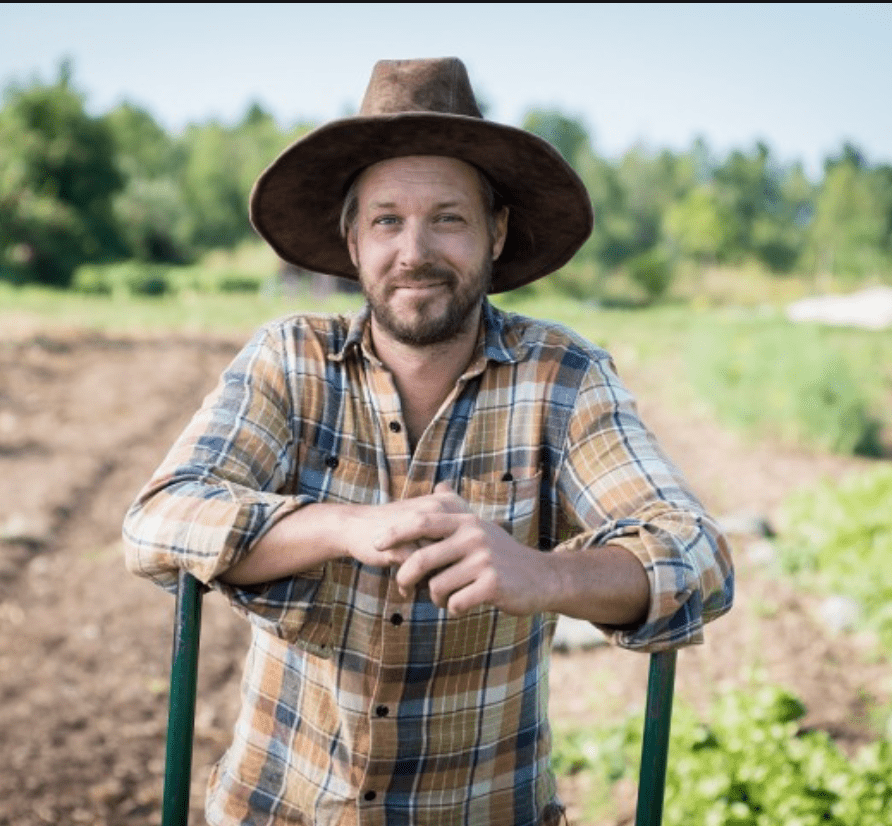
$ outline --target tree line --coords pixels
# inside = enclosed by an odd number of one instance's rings
[[[68,287],[79,265],[131,259],[150,263],[189,264],[211,248],[236,246],[252,235],[246,206],[251,186],[264,165],[293,140],[313,128],[309,122],[284,129],[260,105],[251,105],[239,122],[228,126],[215,121],[189,125],[182,134],[171,135],[145,110],[127,102],[98,117],[87,114],[84,95],[73,85],[70,66],[63,63],[55,82],[12,83],[4,92],[0,120],[0,280]],[[847,144],[826,160],[820,181],[810,180],[799,163],[780,165],[764,143],[717,158],[702,139],[685,152],[631,147],[619,160],[602,157],[594,149],[592,137],[580,120],[559,111],[538,109],[528,112],[522,126],[552,142],[577,171],[591,193],[595,212],[595,231],[576,257],[577,270],[602,273],[624,269],[654,297],[665,289],[676,265],[741,265],[754,262],[780,277],[793,273],[823,273],[851,281],[892,274],[892,166],[870,163],[856,146]],[[582,278],[572,275],[563,281],[569,291],[589,289]]]

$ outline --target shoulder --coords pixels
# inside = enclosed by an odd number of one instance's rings
[[[356,323],[356,314],[346,314],[298,313],[277,318],[267,323],[257,330],[253,340],[259,344],[288,351],[299,350],[318,350],[320,356],[336,355],[342,352],[349,340]]]
[[[497,309],[495,315],[501,327],[506,346],[514,351],[520,360],[534,360],[555,359],[562,362],[572,362],[582,369],[600,362],[612,362],[611,356],[607,350],[595,344],[565,324],[550,320],[532,317]]]

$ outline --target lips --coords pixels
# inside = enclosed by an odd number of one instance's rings
[[[430,282],[415,282],[407,284],[399,284],[394,287],[394,289],[423,290],[432,289],[438,287],[446,287],[450,285],[444,281],[432,281]]]
[[[455,285],[456,280],[451,273],[439,273],[433,278],[430,273],[425,277],[412,277],[404,279],[392,284],[388,288],[388,294],[392,294],[399,290],[420,291],[418,292],[433,290],[438,288],[453,289]]]

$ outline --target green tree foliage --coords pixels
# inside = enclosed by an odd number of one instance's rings
[[[764,142],[716,160],[703,139],[696,140],[688,152],[650,151],[634,146],[615,163],[595,152],[589,132],[580,120],[549,108],[527,112],[522,126],[553,143],[580,175],[591,196],[595,217],[593,233],[576,257],[576,268],[560,276],[561,286],[578,297],[597,297],[606,276],[621,271],[653,301],[669,289],[676,264],[687,260],[701,268],[712,264],[733,265],[754,262],[779,276],[801,268],[864,275],[888,272],[892,267],[892,167],[868,168],[855,148],[845,148],[840,159],[828,163],[825,180],[817,186],[807,179],[801,164],[779,165]]]
[[[188,214],[179,183],[185,163],[185,153],[145,110],[125,102],[106,115],[104,119],[114,139],[118,167],[126,182],[124,189],[114,199],[114,211],[116,220],[130,256],[141,261],[180,263],[188,261],[191,256]]]
[[[183,174],[183,195],[190,221],[188,236],[195,248],[233,247],[252,233],[247,212],[248,199],[254,182],[261,171],[292,140],[310,129],[306,126],[298,126],[290,133],[282,132],[272,116],[253,103],[242,121],[234,127],[228,127],[216,122],[190,126],[182,140],[182,148],[186,159]]]
[[[575,163],[579,152],[591,142],[588,131],[580,119],[568,116],[556,110],[544,110],[534,109],[527,113],[523,120],[523,128],[545,139],[555,147],[571,165]]]
[[[801,184],[801,168],[783,169],[772,160],[769,147],[759,142],[751,153],[735,151],[713,173],[713,184],[726,227],[726,236],[723,260],[733,262],[747,259],[760,261],[774,271],[787,272],[795,266],[802,238],[797,232],[798,223],[802,216],[800,200],[788,200],[797,194],[797,184]]]
[[[112,211],[112,199],[124,182],[115,164],[113,139],[105,123],[85,113],[83,97],[71,86],[69,68],[64,65],[55,84],[35,83],[28,87],[13,86],[6,91],[0,117],[0,267],[8,279],[37,281],[55,286],[67,286],[76,267],[87,260],[100,260],[123,252]]]
[[[665,215],[665,229],[669,238],[682,255],[703,264],[726,260],[734,240],[738,234],[736,217],[728,205],[723,203],[714,186],[710,184],[695,187],[668,206]]]
[[[824,272],[845,277],[858,277],[888,270],[892,265],[892,227],[892,171],[887,167],[870,169],[856,148],[846,145],[840,158],[827,162],[824,179],[815,197],[813,218],[808,231],[808,250],[813,268]]]

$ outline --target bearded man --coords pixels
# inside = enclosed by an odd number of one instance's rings
[[[367,305],[355,316],[301,314],[268,324],[239,354],[131,508],[124,528],[129,568],[171,589],[181,568],[220,591],[252,622],[252,640],[243,681],[243,703],[232,744],[211,775],[206,808],[210,824],[433,824],[556,825],[564,813],[549,764],[548,677],[550,645],[558,614],[595,622],[620,646],[647,652],[701,642],[705,623],[730,609],[734,587],[728,544],[642,422],[607,353],[561,326],[496,310],[486,296],[532,282],[565,264],[592,230],[591,204],[581,181],[551,145],[524,131],[482,120],[463,64],[449,59],[377,63],[359,116],[328,123],[290,147],[261,175],[250,200],[254,226],[283,259],[305,269],[359,280]]]

